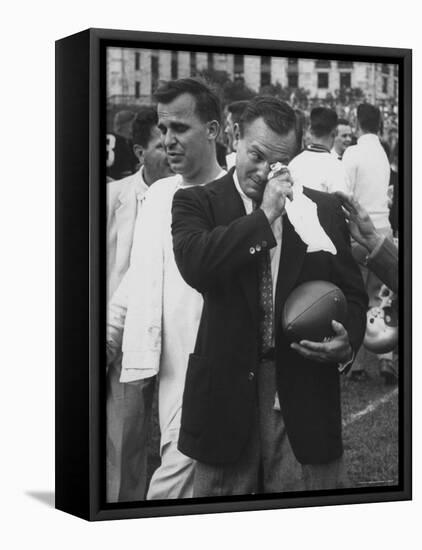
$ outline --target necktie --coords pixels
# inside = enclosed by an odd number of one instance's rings
[[[272,286],[271,263],[270,254],[268,250],[267,252],[261,254],[259,268],[259,293],[260,315],[260,343],[261,353],[265,353],[272,347],[273,335],[273,307]]]

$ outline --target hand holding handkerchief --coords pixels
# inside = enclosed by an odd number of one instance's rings
[[[334,255],[337,253],[336,248],[319,222],[317,211],[317,205],[303,193],[303,186],[295,181],[293,188],[293,200],[286,200],[285,206],[285,210],[290,222],[304,243],[308,245],[307,252],[327,251]],[[285,170],[288,170],[288,167],[279,162],[271,164],[271,171],[267,179],[274,178]]]

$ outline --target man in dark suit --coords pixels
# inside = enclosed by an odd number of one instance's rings
[[[239,126],[236,168],[227,175],[207,185],[178,191],[173,200],[173,240],[176,262],[185,281],[204,295],[204,306],[194,352],[190,357],[184,391],[179,450],[197,460],[194,484],[194,496],[215,496],[306,489],[334,488],[338,486],[343,473],[339,366],[347,366],[361,344],[365,328],[367,299],[359,270],[351,255],[348,233],[342,210],[336,198],[317,191],[305,190],[305,195],[316,203],[319,222],[336,248],[336,254],[322,251],[307,253],[308,248],[285,215],[285,201],[292,198],[294,189],[288,170],[269,180],[270,167],[274,162],[288,163],[297,151],[296,122],[294,112],[287,104],[271,97],[256,97],[246,108]],[[333,319],[334,338],[322,343],[303,341],[290,345],[283,334],[280,321],[283,305],[290,292],[301,283],[312,280],[330,280],[341,288],[347,298],[348,316],[344,327]]]

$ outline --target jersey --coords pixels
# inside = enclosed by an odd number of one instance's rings
[[[133,151],[132,145],[131,141],[115,133],[106,133],[106,175],[115,180],[121,179],[134,173],[137,167],[138,161]]]

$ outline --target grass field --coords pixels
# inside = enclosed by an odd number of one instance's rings
[[[368,380],[364,382],[355,382],[346,377],[342,378],[343,433],[346,458],[350,483],[354,487],[394,485],[398,483],[398,393],[397,388],[384,385],[383,379],[379,376],[377,358],[367,352],[364,361],[365,369],[369,376]]]
[[[356,382],[345,376],[341,377],[342,404],[343,416],[343,434],[345,453],[345,458],[350,487],[381,486],[394,485],[398,484],[398,396],[397,388],[384,385],[384,380],[379,376],[377,358],[366,351],[362,359],[369,379],[363,382]],[[157,399],[155,399],[152,432],[149,449],[149,477],[160,463],[159,452],[159,429],[157,419]]]

